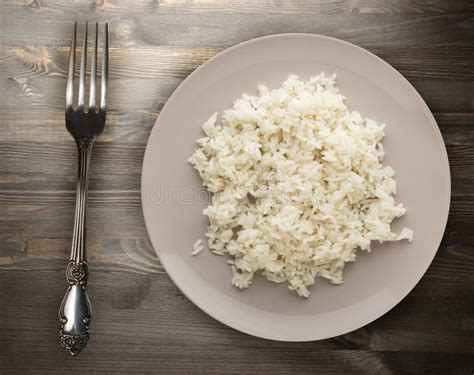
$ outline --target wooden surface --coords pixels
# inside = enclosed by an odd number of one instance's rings
[[[326,1],[179,0],[129,1],[2,0],[0,8],[0,374],[85,372],[89,373],[341,373],[382,374],[416,373],[473,374],[474,366],[474,1],[352,0]],[[286,343],[266,341],[237,332],[208,317],[183,296],[163,270],[149,242],[143,221],[140,198],[140,178],[142,159],[149,132],[169,95],[190,72],[216,53],[239,42],[263,35],[288,32],[317,33],[337,37],[367,48],[393,65],[419,90],[436,117],[448,149],[452,176],[452,205],[446,233],[435,260],[419,284],[398,306],[376,321],[356,331],[337,338],[307,343]],[[90,343],[84,352],[74,359],[59,347],[57,309],[66,287],[64,272],[70,248],[75,196],[76,150],[64,126],[65,70],[73,20],[109,21],[111,34],[110,67],[110,108],[106,129],[94,147],[88,217],[88,255],[91,274],[88,288],[93,307]]]

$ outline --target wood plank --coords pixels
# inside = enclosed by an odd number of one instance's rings
[[[459,113],[451,112],[449,113],[434,113],[435,118],[439,126],[442,133],[445,144],[450,145],[460,145],[474,143],[474,113]]]
[[[2,120],[2,129],[8,133],[8,142],[36,142],[40,143],[51,142],[53,133],[55,143],[62,143],[70,145],[73,142],[65,127],[64,110],[48,110],[43,108],[39,108],[32,111],[26,111],[19,109],[0,110],[0,117]],[[130,143],[131,145],[142,144],[146,144],[149,135],[158,115],[158,112],[150,112],[142,109],[132,110],[122,110],[110,109],[107,114],[107,125],[104,131],[99,138],[99,143],[108,143],[125,144]]]
[[[69,6],[57,6],[44,2],[44,6],[29,9],[17,3],[1,3],[1,13],[10,15],[4,19],[0,42],[4,44],[21,45],[44,45],[69,46],[73,21],[109,21],[113,47],[142,46],[177,46],[214,47],[225,48],[244,40],[270,34],[290,32],[300,32],[321,34],[339,38],[364,46],[415,46],[419,45],[454,46],[472,46],[472,12],[462,12],[449,14],[435,12],[426,14],[370,13],[335,12],[328,14],[317,12],[303,15],[304,9],[292,13],[278,12],[254,13],[243,10],[237,11],[214,11],[213,7],[209,12],[186,12],[186,6],[180,5],[170,8],[156,6],[156,2],[148,3],[149,7],[146,11],[129,7],[113,10],[100,7],[90,7],[85,3],[71,11]]]
[[[32,111],[43,109],[54,111],[58,114],[64,111],[64,102],[65,98],[64,91],[65,81],[63,77],[39,77],[34,79],[0,79],[0,90],[10,93],[3,101],[3,108],[10,111],[16,111],[27,108]],[[110,93],[109,97],[112,108],[126,108],[130,110],[143,110],[155,112],[161,109],[168,98],[183,80],[177,79],[123,79],[111,81],[109,87]],[[411,80],[412,84],[427,102],[431,110],[435,112],[474,112],[474,101],[471,94],[474,89],[474,81],[453,80],[445,81],[421,79],[423,80]]]
[[[0,110],[0,118],[2,122],[2,128],[8,136],[7,142],[48,143],[52,141],[52,134],[54,134],[54,143],[71,146],[72,140],[65,128],[63,110],[48,110],[41,107],[32,111],[25,111],[20,109],[12,110]],[[99,139],[100,144],[112,143],[118,145],[146,145],[151,130],[160,112],[141,110],[123,110],[111,109],[108,113],[108,122],[104,132]],[[459,145],[474,144],[474,112],[435,112],[434,115],[442,133],[446,145]]]
[[[447,2],[443,0],[424,0],[420,1],[402,0],[386,0],[382,1],[376,0],[353,0],[351,6],[352,4],[351,12],[355,11],[365,13],[417,13],[433,14],[434,13],[447,13],[470,12],[474,12],[474,4],[470,1],[451,1]]]
[[[111,60],[115,62],[111,67],[110,100],[111,108],[121,108],[138,111],[155,112],[161,108],[171,94],[187,75],[218,51],[217,49],[199,49],[158,47],[153,48],[111,49]],[[474,110],[474,100],[470,94],[474,89],[474,68],[470,61],[474,56],[474,48],[468,47],[454,51],[451,47],[447,49],[433,47],[404,49],[398,47],[370,48],[370,50],[383,57],[409,79],[414,86],[423,96],[432,110],[438,112],[465,112]],[[18,111],[27,108],[36,112],[44,110],[57,115],[62,113],[64,105],[65,74],[67,55],[67,48],[25,47],[13,47],[8,45],[1,49],[0,64],[5,68],[0,81],[0,89],[9,94],[2,99],[3,110]]]
[[[148,79],[185,78],[201,64],[222,50],[218,48],[195,48],[164,46],[145,46],[139,47],[115,48],[111,50],[111,64],[109,73],[110,79],[144,78]],[[447,46],[443,47],[424,46],[390,47],[369,47],[368,50],[382,58],[392,65],[409,79],[464,80],[474,80],[474,67],[470,62],[474,57],[474,46],[462,47]],[[44,76],[56,76],[65,77],[69,48],[53,46],[49,47],[26,45],[19,46],[11,45],[2,45],[0,51],[0,61],[3,77],[18,80],[32,79]]]
[[[70,238],[73,221],[74,206],[73,193],[71,189],[70,200],[56,198],[56,202],[40,205],[30,202],[22,204],[21,202],[2,203],[0,207],[2,214],[0,221],[2,232],[7,234],[6,239],[10,236],[18,236],[26,230],[29,230],[22,235],[26,237]],[[134,239],[134,234],[141,234],[140,238],[146,238],[141,209],[140,195],[137,191],[133,197],[124,197],[119,193],[102,194],[92,191],[90,198],[88,236],[116,236],[123,239],[129,232]],[[452,198],[449,222],[456,227],[461,235],[468,236],[470,232],[467,228],[472,227],[474,219],[474,201],[472,194]],[[106,203],[104,198],[111,195],[110,200],[114,203]],[[42,199],[36,198],[37,202]]]
[[[76,165],[77,156],[73,141],[67,140],[63,143],[50,143],[46,149],[44,144],[36,142],[1,142],[0,158],[8,158],[13,162],[0,164],[0,202],[7,203],[21,202],[26,199],[25,203],[39,204],[59,203],[70,200],[70,193],[75,189]],[[98,142],[93,151],[91,182],[91,194],[97,189],[103,192],[122,192],[124,199],[130,198],[139,190],[142,160],[145,149],[144,145],[105,143]],[[474,181],[474,153],[472,143],[463,144],[448,144],[447,148],[450,164],[452,181],[461,183],[453,185],[453,197],[461,196],[471,193],[462,182]],[[7,197],[11,193],[11,200]],[[93,199],[90,204],[95,204]]]
[[[112,108],[123,108],[154,112],[160,109],[173,91],[186,76],[206,60],[216,54],[219,49],[195,49],[171,47],[111,49],[111,60],[115,62],[111,67],[110,101]],[[441,49],[433,47],[417,48],[384,47],[368,49],[384,58],[408,78],[425,99],[433,111],[451,111],[464,112],[474,110],[474,101],[470,94],[474,89],[474,67],[470,62],[474,57],[474,48],[455,49],[451,47]],[[64,105],[64,94],[67,48],[53,48],[25,46],[7,46],[1,49],[0,62],[4,69],[0,83],[0,89],[10,94],[3,99],[3,108],[14,111],[23,110],[27,107],[34,111],[47,110],[59,114]]]
[[[19,300],[16,296],[27,288],[31,291],[31,273],[1,271],[0,280],[9,292],[3,297],[10,303],[0,306],[2,318],[0,344],[3,348],[0,359],[3,370],[27,371],[34,367],[36,372],[48,372],[54,362],[56,370],[99,372],[153,372],[156,368],[165,373],[229,373],[254,373],[258,371],[268,373],[331,372],[337,362],[337,372],[380,374],[385,369],[395,368],[417,373],[421,370],[447,369],[463,371],[472,363],[472,337],[469,333],[469,309],[451,304],[443,305],[448,301],[442,298],[449,289],[441,285],[438,294],[426,293],[422,284],[413,294],[421,309],[419,319],[415,310],[403,310],[411,301],[404,301],[387,316],[356,332],[333,339],[309,343],[284,343],[257,339],[227,328],[215,322],[195,307],[179,292],[166,275],[149,275],[113,273],[92,273],[89,286],[90,296],[94,304],[93,333],[87,351],[73,360],[60,350],[57,341],[57,304],[64,291],[63,272],[37,272],[34,294],[30,299]],[[391,314],[401,320],[398,327],[388,323]],[[443,317],[452,324],[440,326],[434,315]],[[28,356],[21,358],[13,354],[29,347]],[[456,293],[452,298],[470,298],[465,289],[465,294]],[[452,332],[465,342],[450,340]],[[22,335],[25,326],[35,335]],[[441,298],[437,304],[432,304],[433,299]],[[400,364],[402,358],[409,363]]]
[[[350,13],[361,13],[418,14],[422,13],[429,14],[445,13],[474,12],[474,7],[471,1],[453,1],[448,3],[442,0],[419,1],[415,2],[408,0],[387,0],[383,1],[375,0],[347,0],[329,1],[294,0],[279,2],[268,0],[256,2],[251,0],[234,0],[230,1],[198,0],[191,1],[185,0],[168,0],[160,2],[160,7],[168,9],[174,9],[187,12],[199,13],[212,11],[227,12],[269,13],[274,12],[286,14],[289,13],[319,14]],[[146,7],[143,2],[139,2],[139,4]]]
[[[68,258],[72,232],[74,203],[72,191],[69,203],[52,203],[40,205],[23,203],[0,204],[4,216],[0,221],[1,232],[9,234],[0,239],[0,268],[9,269],[55,269]],[[147,236],[140,205],[139,193],[136,197],[136,205],[117,203],[120,198],[115,198],[111,204],[104,203],[104,193],[100,198],[100,206],[94,193],[88,212],[88,257],[99,269],[110,270],[122,269],[133,271],[162,272],[161,267]],[[474,258],[470,255],[474,247],[473,239],[471,235],[474,224],[474,196],[460,201],[453,199],[449,221],[444,238],[437,255],[426,276],[434,280],[448,280],[462,284],[474,280]]]
[[[285,351],[285,364],[298,350],[306,355],[294,357],[302,365],[317,352],[327,355],[342,350],[349,350],[354,354],[368,350],[376,352],[427,353],[470,355],[474,347],[470,306],[473,298],[468,288],[460,288],[448,281],[434,283],[424,279],[407,298],[385,316],[364,328],[337,338],[309,343],[286,343],[264,340],[249,336],[216,323],[213,319],[201,311],[182,295],[166,274],[133,273],[120,271],[104,272],[93,268],[88,289],[94,308],[94,329],[87,358],[93,361],[102,357],[101,366],[110,366],[114,360],[109,356],[130,355],[129,365],[138,360],[149,357],[141,366],[151,366],[154,361],[174,362],[171,358],[152,355],[156,353],[176,352],[184,345],[189,351],[190,356],[174,364],[180,370],[180,364],[187,367],[197,360],[197,356],[204,353],[223,366],[236,350],[244,351],[234,359],[240,363],[246,355],[249,360],[241,364],[249,369],[264,363],[272,368],[271,360],[266,354]],[[65,284],[63,271],[59,269],[52,271],[39,271],[35,273],[37,281],[33,287],[30,282],[31,271],[0,271],[0,282],[7,287],[2,298],[10,302],[0,306],[2,316],[0,344],[11,343],[4,352],[5,356],[22,347],[32,345],[29,354],[29,362],[41,365],[40,357],[61,358],[64,353],[58,350],[57,335],[57,306],[64,292]],[[211,354],[213,347],[232,352],[221,361],[217,360],[220,353]],[[34,327],[36,333],[33,337],[19,335],[24,327]],[[27,299],[19,299],[15,297],[23,290],[32,290],[36,291]],[[17,366],[22,366],[17,357],[11,356]],[[44,340],[43,345],[34,345],[42,336]],[[251,350],[256,351],[261,355],[250,355]],[[452,300],[465,302],[452,305]],[[439,319],[444,319],[445,323],[440,326]],[[19,308],[23,314],[18,315]]]
[[[161,11],[170,13],[183,12],[196,14],[213,12],[263,14],[273,13],[282,14],[310,14],[359,13],[434,14],[444,13],[449,14],[464,12],[474,12],[474,6],[470,0],[459,0],[447,2],[442,0],[426,0],[414,2],[409,0],[340,0],[334,1],[288,0],[281,2],[270,0],[263,0],[256,2],[252,0],[164,0],[157,2],[150,0],[136,0],[130,1],[108,0],[106,1],[96,1],[90,4],[78,2],[74,4],[76,11],[93,12],[108,12],[113,14],[131,12],[135,14]],[[47,10],[65,14],[70,7],[62,1],[52,0],[45,2],[38,2],[32,1],[28,4],[22,4],[25,11],[33,11],[38,12]],[[12,5],[19,4],[19,1],[10,1]]]

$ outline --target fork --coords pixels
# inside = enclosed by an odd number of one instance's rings
[[[97,59],[99,24],[95,24],[95,35],[92,53],[92,59],[88,110],[84,108],[85,94],[87,54],[87,36],[88,26],[86,22],[84,35],[80,68],[77,108],[73,107],[77,23],[75,23],[69,58],[69,63],[67,76],[65,113],[66,127],[75,140],[78,151],[78,175],[76,195],[76,205],[71,254],[66,270],[66,276],[68,287],[59,309],[59,317],[61,322],[60,337],[61,344],[74,356],[84,349],[89,339],[89,325],[91,317],[91,309],[86,290],[88,275],[88,268],[85,255],[85,232],[86,210],[90,161],[92,146],[96,138],[103,130],[105,125],[107,104],[106,100],[108,75],[108,24],[105,22],[105,34],[103,51],[102,72],[100,96],[100,106],[96,110],[96,93]]]

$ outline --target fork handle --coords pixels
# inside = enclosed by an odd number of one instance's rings
[[[61,322],[60,333],[60,339],[62,346],[66,348],[73,356],[79,353],[86,346],[89,339],[89,324],[91,317],[91,307],[86,291],[86,287],[88,276],[88,268],[85,256],[85,241],[86,233],[85,228],[90,159],[94,140],[93,136],[76,139],[78,150],[78,176],[76,196],[76,205],[72,246],[70,259],[66,269],[66,278],[69,285],[60,307],[59,312],[59,317]]]

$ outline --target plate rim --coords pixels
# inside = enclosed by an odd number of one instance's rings
[[[375,54],[366,49],[347,41],[325,35],[308,33],[279,33],[254,38],[236,44],[218,53],[204,62],[186,77],[176,88],[166,101],[153,125],[148,138],[143,158],[140,183],[142,212],[148,237],[161,265],[175,285],[192,303],[207,315],[225,325],[236,330],[252,336],[274,341],[291,342],[309,342],[322,340],[343,335],[361,328],[373,322],[386,314],[405,299],[419,283],[432,263],[439,249],[445,233],[449,217],[451,202],[451,175],[449,159],[445,143],[437,121],[422,96],[410,82],[396,69],[390,64]],[[183,290],[168,270],[166,265],[158,253],[151,235],[152,228],[147,218],[148,209],[146,205],[148,198],[144,191],[145,167],[150,156],[150,141],[159,127],[157,125],[160,119],[161,114],[166,108],[169,103],[174,101],[188,81],[216,60],[237,49],[243,48],[248,45],[271,39],[285,38],[288,37],[296,37],[321,39],[335,43],[345,45],[350,48],[355,48],[381,63],[393,72],[411,88],[420,101],[423,110],[432,123],[439,144],[444,152],[442,154],[443,164],[442,168],[446,174],[447,207],[442,222],[442,231],[434,252],[426,267],[411,288],[400,298],[395,302],[391,302],[377,313],[372,315],[369,320],[364,323],[356,325],[352,328],[339,333],[335,335],[331,334],[314,338],[280,337],[274,334],[263,334],[247,328],[230,323],[210,312],[205,306]]]

